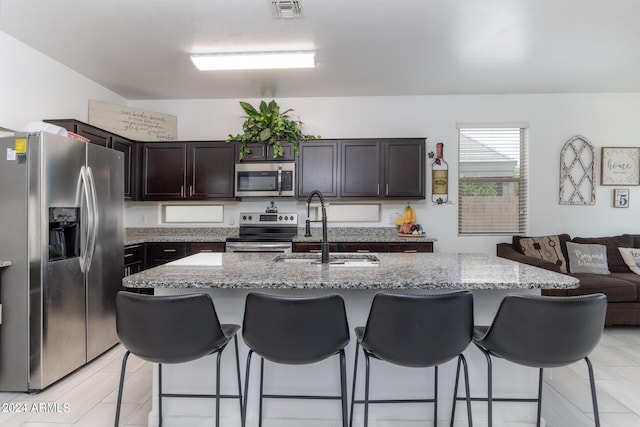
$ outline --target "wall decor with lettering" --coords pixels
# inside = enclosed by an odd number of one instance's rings
[[[616,208],[629,208],[629,189],[613,189],[613,206]]]
[[[89,100],[89,111],[88,118],[89,124],[131,139],[141,141],[173,141],[177,139],[177,116],[156,112],[94,100]]]
[[[601,185],[640,185],[640,147],[602,147],[601,174]]]

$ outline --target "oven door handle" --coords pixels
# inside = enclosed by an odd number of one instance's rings
[[[251,251],[253,252],[260,251],[291,250],[291,243],[267,243],[263,242],[257,243],[251,243],[247,242],[245,243],[227,243],[227,248],[234,252]]]

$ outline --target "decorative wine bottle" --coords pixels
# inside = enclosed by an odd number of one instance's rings
[[[437,143],[436,148],[436,157],[432,163],[432,200],[434,203],[441,204],[448,202],[448,164],[443,158],[443,143]]]

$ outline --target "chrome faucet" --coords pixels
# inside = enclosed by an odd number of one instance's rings
[[[310,222],[319,222],[319,220],[311,221],[309,217],[310,203],[314,196],[318,196],[321,204],[322,212],[322,232],[321,255],[321,264],[329,264],[329,247],[327,235],[327,219],[324,198],[323,194],[318,190],[313,190],[309,195],[307,201],[307,217],[305,225],[305,237],[311,237],[311,231]]]

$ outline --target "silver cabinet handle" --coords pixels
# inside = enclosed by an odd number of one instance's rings
[[[190,185],[189,188],[189,195],[192,196],[193,196],[194,192],[193,189],[193,185]]]
[[[357,249],[356,252],[359,253],[368,253],[371,251],[367,249]]]
[[[387,182],[386,186],[385,195],[387,195],[388,197],[389,193],[389,185]]]
[[[184,185],[181,185],[180,193],[180,197],[184,197]]]
[[[124,257],[127,258],[135,255],[132,253],[128,253],[130,254],[125,254]]]
[[[164,249],[163,252],[168,253],[175,253],[176,251],[176,249]]]
[[[418,251],[414,249],[412,250],[404,250],[404,253],[417,253]]]

